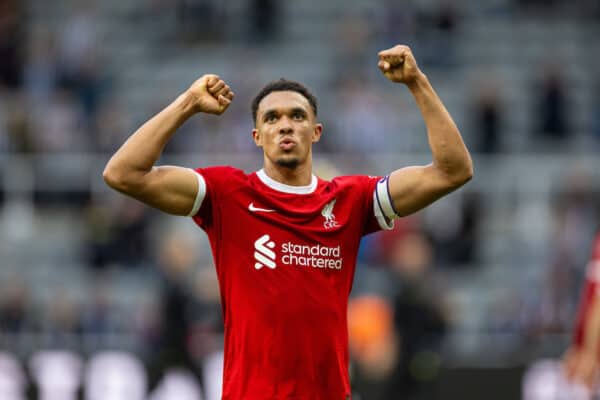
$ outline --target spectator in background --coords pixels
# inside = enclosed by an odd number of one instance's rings
[[[460,19],[458,10],[456,8],[456,3],[448,0],[442,0],[434,11],[433,16],[433,27],[436,34],[435,40],[433,41],[434,53],[436,57],[436,63],[443,67],[447,67],[454,66],[457,60],[455,53],[457,31]]]
[[[52,295],[43,312],[44,318],[42,321],[41,330],[45,338],[45,345],[50,348],[57,349],[79,349],[81,344],[80,340],[82,331],[79,306],[70,295],[59,289]]]
[[[476,192],[465,192],[461,195],[450,196],[446,202],[434,205],[424,212],[424,225],[423,229],[432,242],[435,249],[435,264],[441,266],[452,267],[472,265],[477,254],[480,240],[478,232],[482,213],[482,199],[480,194]]]
[[[23,3],[17,0],[3,0],[0,4],[0,61],[0,87],[4,86],[14,90],[21,86],[23,63],[23,57],[22,50],[24,47],[24,40],[25,30],[23,25],[25,20]]]
[[[32,32],[27,48],[27,61],[24,67],[24,89],[27,94],[28,100],[35,104],[38,103],[44,104],[50,101],[51,95],[58,85],[60,70],[60,56],[55,36],[49,29],[37,28],[39,29]]]
[[[4,119],[4,123],[6,131],[7,145],[8,150],[15,153],[29,153],[33,151],[35,147],[30,117],[27,112],[27,101],[21,92],[15,92],[15,94],[6,99],[6,104],[3,111],[0,111],[3,114],[0,120]],[[2,146],[0,138],[0,149]],[[0,129],[0,135],[2,135],[1,128]]]
[[[111,262],[112,258],[111,242],[112,240],[112,232],[115,218],[113,209],[106,204],[111,200],[103,197],[99,199],[93,197],[85,211],[85,224],[86,228],[85,239],[85,252],[87,260],[87,264],[94,268],[103,268]]]
[[[484,81],[477,84],[477,92],[474,97],[475,101],[472,106],[474,119],[473,124],[473,133],[470,137],[477,138],[476,151],[486,154],[494,154],[500,152],[500,137],[503,121],[503,113],[502,104],[499,93],[500,87],[495,83],[493,78],[489,78]]]
[[[367,16],[361,13],[353,13],[346,10],[335,22],[332,41],[336,44],[332,47],[336,53],[332,60],[337,65],[344,65],[345,70],[344,77],[353,77],[352,81],[358,83],[365,83],[365,74],[372,68],[372,60],[365,58],[365,49],[369,47],[376,33]],[[332,66],[330,71],[335,71],[337,66]],[[337,79],[339,74],[334,74],[332,78]],[[343,82],[340,86],[345,86]]]
[[[584,268],[588,261],[589,250],[597,225],[598,217],[597,194],[590,190],[593,186],[588,176],[577,170],[569,173],[559,189],[555,194],[555,224],[553,237],[548,249],[549,263],[543,284],[543,292],[534,299],[524,319],[524,327],[531,340],[537,341],[539,337],[547,333],[563,333],[569,331],[576,308],[576,298],[572,295],[579,292],[579,283],[583,280]]]
[[[392,272],[390,278],[396,291],[390,301],[375,295],[364,295],[351,299],[348,312],[350,347],[354,362],[352,373],[353,389],[360,399],[375,400],[430,398],[421,396],[431,395],[435,389],[435,381],[439,373],[441,345],[449,324],[447,314],[443,307],[444,301],[444,292],[439,284],[434,280],[430,270],[433,258],[431,245],[424,235],[416,230],[396,235],[396,240],[391,244],[389,264]]]
[[[450,67],[454,65],[456,61],[455,51],[456,41],[456,34],[460,21],[460,16],[455,4],[449,1],[438,1],[440,2],[419,3],[416,15],[416,24],[417,28],[416,37],[418,41],[417,49],[421,52],[425,62],[430,66],[435,67]]]
[[[397,106],[393,104],[384,97],[374,92],[372,88],[365,84],[365,77],[356,79],[344,79],[338,82],[336,108],[336,119],[332,121],[331,137],[324,136],[325,141],[338,151],[358,154],[363,153],[380,152],[390,148],[402,148],[401,142],[406,142],[407,138],[397,132],[404,132],[405,121],[398,118]]]
[[[86,128],[92,126],[93,117],[97,110],[103,90],[105,78],[101,74],[102,59],[101,48],[102,37],[98,22],[99,18],[92,3],[79,3],[63,25],[63,29],[59,38],[60,63],[59,76],[61,86],[74,94],[82,110]]]
[[[595,86],[595,90],[593,95],[592,118],[593,130],[593,134],[598,144],[600,144],[600,77],[599,77]]]
[[[25,333],[32,328],[31,313],[29,293],[25,282],[18,278],[14,278],[3,281],[2,289],[0,293],[0,333],[18,334]]]
[[[568,115],[567,92],[565,80],[561,72],[557,66],[549,65],[544,68],[541,80],[538,84],[536,91],[536,114],[534,118],[536,124],[535,129],[537,134],[555,144],[558,142],[563,142],[569,137],[569,126]]]
[[[208,331],[220,329],[214,326],[222,324],[222,320],[211,316],[208,307],[203,310],[194,293],[194,287],[190,282],[199,261],[198,249],[190,239],[180,233],[172,232],[162,242],[158,256],[159,276],[161,280],[161,287],[162,309],[160,315],[162,319],[155,348],[157,349],[151,362],[150,371],[150,387],[156,386],[168,370],[174,368],[182,368],[191,373],[200,387],[204,386],[202,382],[202,370],[200,360],[202,356],[206,356],[209,351],[205,353],[198,346],[198,342],[193,340],[195,333],[201,333],[202,326]],[[194,325],[200,319],[200,325]],[[193,332],[198,328],[201,332]],[[206,312],[199,314],[198,310]]]
[[[112,254],[116,262],[124,266],[134,266],[143,265],[148,259],[148,232],[150,220],[148,210],[138,203],[127,200],[123,202],[115,219],[114,229],[111,235],[112,245]]]
[[[415,7],[412,1],[405,1],[401,3],[393,0],[385,0],[384,5],[377,10],[381,11],[377,15],[377,19],[375,22],[375,29],[380,29],[380,33],[384,42],[393,42],[399,37],[405,38],[406,42],[413,43],[415,39],[416,28]]]
[[[91,338],[95,338],[101,335],[106,335],[114,331],[114,323],[111,321],[115,319],[116,309],[111,298],[110,287],[107,281],[101,277],[97,277],[94,283],[89,297],[87,297],[87,304],[83,306],[81,320],[83,333]]]
[[[515,0],[516,3],[520,11],[530,14],[534,15],[535,14],[539,15],[541,12],[546,17],[552,15],[556,10],[557,5],[560,4],[561,0]]]
[[[131,128],[132,123],[129,115],[124,112],[126,108],[121,99],[112,96],[103,99],[96,114],[93,122],[95,135],[94,142],[94,148],[101,152],[109,152],[114,150],[125,139],[124,136]]]
[[[394,299],[394,325],[400,337],[401,357],[398,386],[395,393],[404,394],[409,399],[425,390],[433,390],[435,380],[439,372],[441,346],[449,324],[447,314],[444,309],[444,290],[434,279],[431,270],[433,259],[433,249],[430,243],[422,233],[415,231],[398,240],[393,248],[391,265],[396,281],[398,291]]]
[[[183,41],[192,44],[199,41],[218,41],[222,34],[221,27],[227,26],[226,15],[220,10],[218,2],[211,0],[178,0],[177,5],[177,19],[181,37]]]
[[[554,252],[553,256],[558,259],[563,258],[563,264],[570,269],[582,271],[588,260],[588,250],[592,242],[597,226],[597,222],[600,218],[598,206],[598,193],[593,182],[593,177],[583,171],[575,169],[569,171],[554,196],[555,219],[556,223],[552,248]]]
[[[71,92],[64,89],[53,91],[49,100],[46,104],[40,104],[36,107],[34,112],[30,114],[32,118],[32,126],[35,136],[34,140],[35,150],[41,153],[62,153],[72,151],[84,151],[89,149],[89,143],[84,133],[84,122],[82,110],[76,99]]]
[[[251,23],[250,30],[250,36],[253,40],[254,43],[264,43],[273,40],[278,37],[280,33],[281,5],[285,3],[274,0],[251,0],[249,3],[249,14]]]
[[[387,400],[401,393],[394,391],[393,384],[396,380],[396,371],[400,356],[401,356],[396,335],[393,328],[393,310],[391,304],[378,295],[363,295],[349,300],[348,311],[349,344],[353,362],[351,369],[351,382],[354,396],[367,400]]]
[[[87,208],[87,222],[86,249],[89,265],[95,268],[102,269],[111,264],[116,264],[126,267],[132,267],[145,264],[148,259],[148,232],[150,221],[149,211],[138,204],[122,198],[112,200],[118,203],[107,206],[110,199],[103,198],[91,202]]]
[[[392,230],[380,232],[376,235],[365,236],[361,241],[358,260],[360,264],[372,266],[386,266],[392,264],[393,252],[396,242],[416,230],[421,230],[422,222],[422,213],[408,216],[398,220]]]

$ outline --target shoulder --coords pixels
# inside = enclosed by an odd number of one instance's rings
[[[243,170],[229,166],[211,166],[207,167],[195,168],[194,170],[204,176],[247,176]]]
[[[381,177],[377,176],[357,175],[350,175],[348,176],[339,176],[333,179],[328,183],[334,187],[345,188],[370,187],[374,187]]]
[[[198,173],[208,182],[228,182],[226,183],[233,182],[247,181],[249,175],[244,172],[243,170],[229,166],[209,166],[211,167],[195,168],[194,171]]]
[[[342,194],[349,195],[357,199],[360,198],[371,197],[373,194],[378,182],[381,178],[376,176],[358,175],[350,175],[346,176],[339,176],[334,178],[330,181],[322,181],[323,185],[320,193],[332,195]]]
[[[229,166],[209,166],[211,167],[199,168],[194,169],[195,172],[199,174],[200,178],[204,183],[206,185],[207,191],[214,192],[215,190],[228,192],[233,188],[239,187],[248,182],[249,175],[244,172],[243,170]]]

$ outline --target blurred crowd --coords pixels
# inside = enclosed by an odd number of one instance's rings
[[[3,61],[0,68],[0,151],[14,153],[107,152],[114,150],[139,123],[129,114],[122,99],[118,98],[118,71],[109,70],[111,53],[101,45],[107,33],[100,21],[106,17],[93,2],[78,4],[66,10],[58,26],[31,23],[28,2],[4,1],[0,13],[0,57]],[[327,129],[322,146],[323,151],[359,152],[380,151],[387,145],[404,151],[425,150],[421,140],[392,134],[399,131],[415,131],[420,125],[420,117],[411,113],[402,116],[396,110],[406,108],[406,100],[380,92],[371,77],[374,67],[372,59],[364,50],[393,44],[400,38],[411,46],[426,71],[442,71],[446,79],[454,79],[453,71],[460,70],[460,56],[456,48],[469,8],[442,0],[398,5],[388,1],[381,8],[367,7],[361,11],[348,11],[336,20],[332,44],[336,62],[344,66],[344,74],[324,72],[329,81],[325,98],[327,114],[323,116]],[[131,23],[160,21],[161,16],[173,15],[157,47],[185,47],[226,43],[227,37],[219,33],[227,23],[243,26],[239,35],[257,50],[285,35],[285,8],[271,0],[249,0],[241,12],[251,17],[239,20],[216,2],[207,0],[181,0],[175,3],[157,0],[132,11],[128,19]],[[549,56],[539,60],[526,90],[530,92],[530,134],[547,140],[550,149],[561,149],[578,129],[571,120],[575,107],[568,70],[561,62]],[[503,88],[508,84],[491,69],[475,82],[466,82],[470,88],[465,134],[473,151],[491,154],[506,151],[525,151],[533,149],[525,145],[515,148],[503,142],[510,105]],[[247,152],[253,144],[248,138],[250,120],[247,108],[237,107],[224,119],[199,119],[186,126],[186,130],[208,132],[203,135],[177,135],[166,152],[186,152],[191,148],[209,152]],[[504,6],[511,11],[562,9],[564,2],[521,1]],[[595,96],[589,118],[594,134],[600,138],[600,124],[597,117],[599,90]],[[239,78],[237,93],[246,101],[257,89],[253,83]],[[596,3],[580,0],[581,7],[567,7],[587,16],[597,13]],[[535,149],[544,142],[532,139]],[[252,69],[246,67],[243,73],[252,76]]]
[[[151,385],[156,385],[170,366],[182,366],[202,383],[202,360],[221,349],[222,321],[218,289],[207,244],[183,228],[166,231],[163,217],[135,202],[85,186],[69,192],[47,193],[36,189],[34,200],[38,215],[64,205],[74,212],[81,231],[77,261],[87,269],[83,296],[70,296],[68,291],[52,293],[49,300],[36,297],[37,287],[19,274],[0,282],[0,347],[27,358],[33,348],[70,349],[85,354],[113,347],[128,349],[144,360]],[[357,277],[349,308],[349,333],[353,361],[351,372],[358,399],[384,399],[401,392],[407,400],[431,390],[460,314],[452,283],[458,274],[486,269],[482,237],[490,218],[492,194],[468,189],[421,213],[398,221],[395,230],[366,237],[361,245]],[[119,71],[110,70],[110,50],[102,45],[105,35],[100,2],[74,3],[54,26],[32,21],[31,2],[6,0],[0,3],[0,157],[22,155],[111,154],[142,121],[128,112],[126,101],[120,97]],[[414,108],[408,99],[381,91],[370,76],[375,65],[365,52],[401,41],[409,43],[426,71],[453,82],[464,67],[459,48],[461,34],[473,11],[460,3],[441,1],[384,2],[379,10],[369,7],[337,17],[331,47],[342,74],[332,65],[325,74],[327,85],[315,93],[323,100],[326,132],[318,152],[359,155],[380,152],[410,153],[427,150],[419,114],[399,111]],[[600,220],[597,177],[574,171],[549,192],[549,208],[538,204],[516,207],[510,215],[522,237],[510,238],[507,258],[516,265],[534,259],[543,265],[541,277],[533,276],[525,291],[518,285],[496,297],[477,332],[494,335],[500,347],[517,353],[553,334],[568,335],[591,242]],[[512,107],[505,77],[490,71],[461,85],[465,119],[461,128],[476,158],[537,151],[556,153],[573,147],[574,137],[583,128],[593,150],[600,141],[600,80],[596,81],[590,103],[583,109],[573,102],[571,78],[561,59],[541,60],[524,90],[530,99],[527,137],[515,144],[506,141]],[[258,53],[286,36],[286,8],[282,2],[263,0],[244,1],[242,19],[219,2],[208,0],[154,1],[127,14],[129,22],[149,25],[170,15],[157,47],[183,49],[222,44],[231,38],[224,27],[236,25],[240,41]],[[235,107],[223,118],[197,118],[186,124],[165,150],[169,156],[197,151],[235,155],[252,152],[250,107]],[[566,15],[599,24],[600,10],[596,1],[568,2],[497,1],[481,7],[483,15],[544,15],[551,19]],[[145,301],[126,303],[115,297],[120,273],[146,277]],[[258,87],[250,65],[243,66],[235,93],[246,104]],[[532,255],[540,247],[527,245],[545,239],[545,252]],[[572,118],[583,113],[588,124],[581,127]],[[0,206],[7,194],[0,185]],[[537,229],[542,238],[526,237]]]

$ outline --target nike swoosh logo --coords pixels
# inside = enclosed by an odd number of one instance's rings
[[[248,209],[252,212],[275,212],[275,210],[271,209],[267,209],[255,207],[253,203],[250,203],[248,207]]]

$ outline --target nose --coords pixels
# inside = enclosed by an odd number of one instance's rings
[[[281,134],[288,134],[293,133],[293,127],[290,120],[287,116],[285,116],[280,119],[279,132]]]

